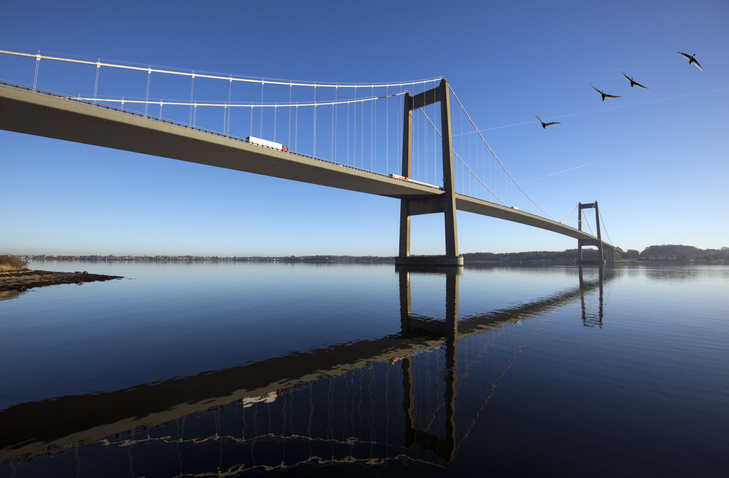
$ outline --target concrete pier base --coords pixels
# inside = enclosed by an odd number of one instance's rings
[[[404,257],[396,257],[395,262],[396,266],[423,266],[446,267],[462,267],[464,264],[464,260],[463,256],[449,257],[451,256],[408,256]]]

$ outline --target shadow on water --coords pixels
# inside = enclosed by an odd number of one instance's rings
[[[501,344],[504,353],[492,355],[493,374],[479,377],[481,395],[472,400],[457,401],[459,382],[467,379],[470,365],[488,356],[484,348],[463,352],[469,338],[486,334],[508,338],[520,325],[579,299],[585,326],[603,326],[603,286],[613,275],[603,266],[579,270],[579,286],[527,303],[459,319],[459,279],[463,269],[433,270],[398,269],[401,328],[400,334],[295,353],[237,367],[105,393],[63,397],[16,405],[0,412],[0,470],[19,470],[39,476],[63,469],[74,475],[83,467],[110,476],[196,476],[211,474],[231,476],[253,471],[281,471],[293,468],[326,467],[331,470],[340,464],[368,466],[396,461],[422,462],[439,467],[449,466],[505,372],[537,328],[525,336],[522,332]],[[446,289],[444,321],[412,314],[411,277],[422,273],[444,278]],[[597,291],[598,311],[589,310],[585,298]]]

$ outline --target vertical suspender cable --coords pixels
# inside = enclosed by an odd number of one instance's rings
[[[100,58],[97,62],[96,74],[94,90],[94,104],[96,104],[96,101],[98,88],[99,72],[101,64],[100,63]],[[34,91],[35,89],[35,84],[34,86]]]
[[[427,184],[429,181],[429,158],[428,156],[429,152],[428,133],[430,129],[423,120],[424,130],[424,136],[423,141],[424,149],[424,153],[423,157],[424,161],[424,180]],[[424,106],[421,110],[426,113],[427,107]],[[436,104],[430,105],[434,109]],[[434,99],[436,92],[433,90]],[[436,126],[432,125],[434,128]]]
[[[356,159],[357,143],[356,138],[357,140],[357,106],[356,97],[357,87],[355,84],[354,91],[354,102],[353,125],[353,166],[356,167]]]
[[[424,134],[423,139],[423,151],[424,177],[420,179],[427,183],[428,181],[428,173],[429,169],[428,160],[428,154],[429,150],[427,141],[428,139],[428,133],[429,129],[423,121],[424,128],[423,129]],[[424,113],[424,110],[428,107],[424,107],[419,110]]]
[[[333,136],[334,136],[333,140],[334,148],[333,155],[333,159],[336,163],[337,151],[337,139],[338,133],[337,128],[338,124],[338,107],[337,103],[338,99],[338,85],[335,89],[335,105],[333,106],[334,110],[334,131]]]
[[[370,171],[374,171],[374,105],[375,101],[373,100],[371,103],[371,135],[370,133],[371,139],[371,162]],[[375,87],[371,86],[371,96],[374,97],[374,88]]]
[[[39,65],[41,58],[40,50],[39,50],[36,56],[36,61],[33,86],[33,91],[35,92],[37,88],[37,82],[39,69]]]
[[[262,131],[263,127],[263,114],[264,90],[264,86],[265,82],[263,80],[261,83],[261,112],[260,119],[259,134],[259,138],[263,139],[263,135]]]
[[[472,163],[470,164],[473,164],[473,158],[471,155],[471,137],[469,134],[468,139],[468,161]],[[478,174],[478,163],[477,162],[475,167],[476,169],[476,174]],[[473,194],[470,195],[473,196]]]
[[[410,167],[410,179],[415,179],[417,168],[420,167],[420,116],[416,110],[412,110],[413,114],[413,128],[410,134],[410,141],[412,141],[412,153],[411,160],[416,164]],[[418,170],[417,179],[420,180],[420,173]]]
[[[290,145],[291,143],[290,139],[291,121],[291,107],[289,106],[288,110],[288,131],[287,144]],[[292,85],[290,82],[289,87],[289,105],[293,102],[292,101]]]
[[[414,143],[415,145],[413,153],[414,153],[413,158],[417,164],[417,179],[420,180],[421,179],[419,170],[420,164],[419,157],[420,159],[420,138],[419,134],[420,128],[419,129],[420,121],[420,115],[415,113],[414,118],[415,128]],[[411,172],[411,179],[415,179],[415,167]],[[414,90],[414,84],[413,87]]]
[[[298,104],[296,107],[295,130],[295,150],[298,151]]]
[[[145,105],[144,116],[147,117],[148,115],[148,111],[149,91],[150,85],[151,69],[151,65],[149,65],[148,69],[148,73],[146,89]]]
[[[401,159],[404,153],[401,148],[403,147],[402,143],[401,132],[403,128],[402,122],[404,119],[404,115],[402,112],[401,105],[404,105],[404,95],[403,95],[403,100],[398,99],[397,104],[397,122],[396,126],[397,148],[398,154],[397,158]],[[402,86],[401,84],[398,92],[402,94]],[[402,170],[397,173],[402,175]],[[397,172],[397,166],[396,167],[395,167]],[[395,163],[397,164],[397,159]]]
[[[335,97],[335,101],[332,105],[332,109],[331,112],[332,116],[331,123],[331,147],[330,160],[335,162],[335,152],[334,154],[335,146],[335,137],[334,139],[335,133],[335,112],[336,100],[336,96]],[[336,87],[335,89],[335,95],[336,95]]]
[[[274,105],[274,128],[273,141],[276,142],[277,122],[277,105]]]
[[[225,107],[227,113],[226,115],[225,128],[224,132],[226,136],[228,136],[230,131],[230,119],[232,107],[230,109],[226,107],[226,109]],[[229,82],[229,86],[228,105],[232,104],[231,103],[232,95],[232,77],[230,77]]]
[[[385,102],[386,100],[386,160],[386,169],[385,174],[389,173],[389,101],[390,103],[389,94],[389,85],[386,89]]]
[[[482,178],[485,176],[484,172],[482,168],[482,163],[479,152],[479,144],[480,143],[476,142],[475,149],[474,153],[477,166],[476,172],[477,178]],[[478,192],[477,196],[479,199],[483,199],[483,186],[477,190]]]
[[[317,115],[316,94],[316,90],[317,86],[315,84],[314,87],[314,100],[313,123],[313,156],[316,157],[316,131]]]
[[[377,110],[376,106],[377,106],[376,100],[374,101],[373,102],[373,113],[374,119],[373,123],[374,135],[374,159],[373,172],[376,168],[377,150],[377,124],[376,120],[377,116]]]
[[[190,114],[188,124],[192,124],[193,122],[193,107],[192,103],[193,103],[194,82],[195,77],[194,71],[194,69],[191,76],[191,85],[190,106]]]

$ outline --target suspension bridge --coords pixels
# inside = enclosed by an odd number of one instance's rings
[[[459,268],[426,271],[445,278],[445,317],[439,318],[414,314],[411,293],[413,276],[420,274],[407,268],[399,268],[401,333],[294,353],[240,366],[113,391],[23,403],[0,411],[0,463],[31,462],[37,457],[67,452],[89,444],[103,445],[105,460],[126,459],[113,449],[127,449],[132,462],[132,448],[136,446],[138,467],[144,460],[143,448],[148,447],[157,463],[167,460],[173,449],[182,454],[211,453],[206,447],[221,445],[220,456],[227,455],[229,473],[258,468],[288,468],[316,461],[321,464],[362,462],[381,463],[403,456],[443,467],[452,461],[517,356],[552,313],[580,300],[583,325],[590,327],[601,326],[603,313],[603,284],[613,278],[601,265],[586,273],[580,268],[579,285],[509,307],[459,318]],[[185,476],[196,476],[196,464],[179,465]],[[585,297],[595,295],[599,299],[596,312],[593,305],[586,305]],[[209,467],[198,476],[209,476]],[[115,468],[123,468],[123,463],[114,462]]]
[[[456,210],[492,217],[551,231],[577,240],[580,260],[583,246],[597,247],[601,261],[615,261],[617,249],[603,238],[598,202],[579,204],[562,221],[546,212],[523,190],[485,140],[446,78],[366,84],[321,83],[255,78],[60,57],[0,50],[5,61],[0,86],[0,129],[21,133],[104,147],[399,199],[401,212],[398,263],[404,265],[463,265],[458,246]],[[411,217],[425,214],[443,214],[445,226],[445,254],[438,256],[413,256],[410,252]],[[594,232],[588,217],[583,218],[583,209],[594,210]],[[57,93],[62,90],[85,91],[77,94]]]

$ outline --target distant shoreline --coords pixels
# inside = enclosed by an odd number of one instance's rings
[[[64,261],[87,262],[182,263],[211,262],[282,263],[361,264],[395,264],[396,256],[313,255],[295,256],[232,256],[156,255],[55,255],[39,254],[33,255],[15,256],[27,261]],[[674,245],[649,246],[640,253],[636,250],[621,251],[622,258],[621,262],[654,262],[666,261],[682,263],[696,262],[705,263],[729,262],[729,248],[701,250],[692,246]],[[469,264],[489,262],[494,263],[578,263],[578,249],[568,249],[563,251],[538,251],[503,253],[478,252],[474,253],[463,253],[464,263]],[[583,260],[594,260],[598,258],[596,249],[584,249]]]

